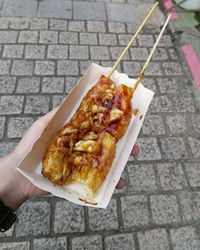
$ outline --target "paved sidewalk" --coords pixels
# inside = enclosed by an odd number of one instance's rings
[[[64,249],[109,250],[200,250],[200,244],[200,139],[200,115],[197,104],[192,93],[192,86],[189,79],[188,71],[182,57],[178,52],[172,41],[171,32],[164,34],[157,51],[146,73],[143,84],[156,93],[143,127],[137,142],[141,151],[137,159],[130,158],[124,173],[126,180],[126,187],[120,191],[116,190],[109,205],[106,210],[81,207],[53,196],[37,197],[25,203],[18,211],[18,221],[8,232],[0,234],[0,250],[32,249],[37,250],[49,249],[60,250]],[[19,18],[1,17],[0,24],[0,156],[6,154],[13,149],[28,127],[38,118],[59,104],[63,98],[76,83],[92,61],[107,66],[112,66],[134,32],[138,20],[135,15],[133,20],[117,22],[90,20],[64,20],[61,15],[60,19]],[[136,77],[149,53],[159,32],[159,25],[149,25],[137,39],[120,66],[120,70],[132,77]],[[137,2],[128,0],[124,5],[133,4]],[[50,3],[54,1],[44,0],[37,3]],[[163,20],[163,15],[159,11],[159,19]],[[31,0],[26,3],[36,2]]]

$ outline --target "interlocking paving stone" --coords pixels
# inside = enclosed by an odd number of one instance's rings
[[[3,237],[1,238],[5,237],[9,237],[13,235],[14,228],[14,224],[12,227],[11,225],[11,228],[4,232],[0,232],[0,238]]]
[[[134,192],[145,191],[149,192],[150,191],[154,191],[157,189],[156,184],[155,172],[153,166],[154,165],[148,164],[139,165],[128,163],[128,165],[127,167],[130,185],[130,189]]]
[[[131,56],[132,60],[140,60],[142,61],[147,59],[149,53],[148,52],[147,48],[142,48],[134,47],[136,48],[131,48],[130,51]]]
[[[194,131],[199,134],[200,134],[200,115],[196,114],[192,115],[191,116],[192,125],[194,129]]]
[[[189,227],[182,227],[175,229],[171,229],[170,232],[172,244],[174,250],[196,250],[200,249],[200,245],[199,238],[195,230],[192,226],[187,226]]]
[[[48,29],[48,20],[46,19],[42,19],[32,18],[30,21],[30,30],[43,30]]]
[[[65,20],[60,20],[54,19],[56,20],[52,19],[50,21],[50,30],[67,30],[67,28],[68,22]]]
[[[138,35],[137,38],[138,45],[141,47],[151,47],[153,46],[155,42],[153,37],[152,35],[148,35],[142,34],[144,35]]]
[[[26,45],[25,48],[25,58],[28,59],[44,59],[45,57],[45,46],[43,45]]]
[[[143,134],[146,135],[156,136],[157,135],[165,134],[165,129],[163,120],[161,116],[157,115],[147,115],[145,118],[142,129]]]
[[[88,21],[87,24],[87,30],[90,32],[100,32],[102,33],[106,31],[105,23],[100,21]]]
[[[110,57],[109,54],[108,47],[102,46],[92,46],[91,48],[90,46],[90,51],[91,59],[100,60],[106,60],[108,59],[109,61]]]
[[[53,107],[52,108],[58,107],[63,101],[65,97],[64,95],[54,95],[53,98]]]
[[[21,236],[36,235],[45,235],[49,233],[50,227],[50,205],[48,202],[44,201],[45,202],[28,202],[22,205],[19,209],[17,215],[18,213],[18,220],[15,227],[15,232],[17,237]]]
[[[95,63],[100,65],[99,61],[93,60],[86,60],[82,61],[79,61],[80,67],[81,75],[83,75],[92,63]],[[101,64],[102,66],[102,63]]]
[[[6,96],[1,96],[0,99],[0,113],[1,115],[8,114],[19,114],[23,111],[22,110],[23,105],[24,97],[20,96],[12,96],[8,95]]]
[[[174,48],[170,48],[169,50],[168,48],[168,51],[170,55],[171,59],[176,60],[178,59],[176,51]]]
[[[162,78],[157,78],[157,80],[160,92],[163,93],[179,93],[180,91],[179,87],[179,83],[180,79],[178,78],[171,78],[165,77],[167,78],[160,77]]]
[[[64,87],[64,78],[60,77],[44,77],[42,81],[42,93],[63,93]]]
[[[172,116],[167,116],[167,118],[166,122],[169,128],[171,133],[174,134],[181,133],[185,133],[187,130],[187,126],[186,117],[182,115],[174,115]]]
[[[164,62],[162,65],[164,69],[164,71],[167,76],[170,75],[170,76],[175,75],[182,75],[183,73],[183,72],[179,63],[175,62]]]
[[[34,120],[32,119],[34,118],[27,118],[23,117],[21,118],[10,118],[8,121],[8,129],[7,134],[8,138],[21,138],[27,129],[30,127]],[[17,131],[16,129],[17,127]]]
[[[132,234],[114,234],[116,235],[106,236],[105,239],[105,249],[108,250],[125,249],[129,250],[127,249],[135,250],[135,246],[134,239]]]
[[[127,75],[131,76],[135,76],[139,74],[137,73],[140,72],[142,68],[140,63],[138,62],[134,62],[130,61],[132,62],[123,62],[124,71],[125,71]]]
[[[12,94],[14,91],[16,83],[16,77],[4,76],[0,76],[0,94]]]
[[[72,17],[72,3],[71,1],[59,0],[55,1],[53,0],[50,0],[46,1],[39,1],[39,6],[37,14],[38,17],[43,17],[58,18],[71,19]]]
[[[101,230],[107,230],[118,229],[118,223],[117,210],[117,206],[116,201],[112,199],[106,209],[92,208],[88,208],[89,218],[89,228],[94,231]]]
[[[78,67],[78,63],[77,61],[69,60],[64,60],[62,61],[58,61],[57,67],[58,67],[57,71],[57,75],[64,75],[75,76],[79,74]]]
[[[54,75],[55,73],[55,62],[51,61],[36,61],[35,66],[34,73],[37,75]]]
[[[175,104],[175,108],[177,111],[178,112],[193,112],[195,111],[194,100],[191,95],[186,95],[182,96],[178,96],[173,98],[173,100]]]
[[[6,119],[5,117],[0,117],[0,139],[2,139],[4,134],[4,130]]]
[[[106,3],[106,9],[108,17],[108,20],[111,21],[128,22],[130,22],[134,20],[133,15],[133,9],[131,5],[126,4],[110,3]]]
[[[84,59],[89,59],[88,48],[88,46],[81,45],[83,46],[75,45],[71,45],[70,48],[70,52],[69,50],[70,55],[70,59],[81,59],[86,60]]]
[[[30,248],[30,242],[28,241],[24,241],[26,242],[12,242],[8,243],[6,242],[2,242],[1,245],[0,249],[3,250],[29,250]]]
[[[49,59],[68,59],[68,45],[50,45],[48,46],[47,57]]]
[[[132,36],[133,35],[125,34],[120,34],[118,35],[119,45],[127,45],[130,40],[131,40]],[[132,47],[136,46],[137,45],[137,41],[135,40],[132,45]]]
[[[60,43],[67,44],[78,44],[78,33],[74,32],[60,32],[60,37],[59,39]]]
[[[2,57],[7,58],[21,58],[23,57],[23,53],[24,47],[23,45],[5,45],[4,48]]]
[[[18,80],[18,84],[16,89],[16,93],[25,93],[23,94],[30,93],[38,93],[40,89],[40,78],[34,77],[23,77],[25,78],[21,78]]]
[[[98,44],[97,35],[98,34],[90,33],[80,33],[80,44],[91,45],[96,45]]]
[[[148,207],[147,202],[147,197],[143,196],[124,196],[126,197],[121,197],[121,208],[123,221],[123,225],[125,229],[133,228],[134,227],[147,226],[150,220],[149,215]]]
[[[200,156],[200,150],[199,152],[200,144],[200,138],[189,137],[188,140],[190,145],[191,151],[192,149],[193,157],[195,158],[199,158]]]
[[[150,197],[150,203],[152,212],[153,222],[156,224],[164,224],[168,223],[179,222],[180,220],[180,216],[178,210],[178,205],[177,200],[175,195],[153,195],[151,196]]]
[[[157,174],[160,180],[161,188],[164,190],[175,190],[182,189],[187,186],[187,183],[185,178],[184,175],[183,169],[181,164],[173,163],[160,163],[158,164],[157,165]]]
[[[62,201],[60,201],[56,202],[55,211],[54,230],[55,233],[59,233],[76,232],[84,232],[85,230],[84,217],[84,211],[82,206],[79,206],[64,200]]]
[[[165,138],[160,138],[161,146],[164,156],[163,154],[164,158],[165,159],[184,159],[188,158],[188,153],[183,138],[179,137],[169,137]]]
[[[65,237],[59,237],[57,238],[48,238],[34,239],[33,242],[33,249],[36,250],[44,250],[48,249],[61,250],[66,250],[67,248],[67,238]]]
[[[18,30],[22,29],[20,30],[28,29],[29,25],[29,18],[19,18],[21,19],[17,18],[12,18],[10,24],[10,28],[13,29],[20,29]]]
[[[2,16],[26,16],[30,17],[35,16],[37,8],[37,3],[36,1],[18,0],[7,0],[5,1],[4,2],[2,12]]]
[[[25,111],[24,109],[25,114],[45,114],[49,111],[49,107],[50,99],[48,96],[42,96],[36,95],[38,96],[27,96],[25,106]]]
[[[155,82],[154,78],[150,77],[145,77],[142,81],[143,86],[147,88],[148,88],[156,93],[158,92],[156,83]]]
[[[65,80],[65,93],[69,93],[74,86],[78,83],[79,78],[73,77],[66,77]]]
[[[29,60],[14,60],[12,66],[11,73],[12,75],[23,76],[29,76],[33,74],[34,62]]]
[[[169,35],[162,35],[162,36],[159,43],[159,47],[171,47],[173,45],[171,36]],[[155,35],[155,39],[157,39],[158,35]]]
[[[185,163],[185,167],[189,180],[190,185],[193,187],[200,187],[200,163]]]
[[[145,75],[150,76],[161,76],[162,74],[161,70],[160,63],[156,62],[150,62],[148,66],[146,72],[145,70]]]
[[[72,250],[79,250],[80,248],[90,250],[102,250],[102,237],[99,235],[95,235],[93,236],[88,236],[78,237],[72,238]]]
[[[114,33],[125,33],[125,27],[124,23],[116,22],[109,22],[108,25],[109,32]]]
[[[173,112],[174,110],[174,106],[172,102],[171,98],[170,98],[167,96],[155,96],[152,101],[150,106],[149,110],[151,113],[166,112]]]
[[[9,70],[11,65],[11,61],[7,60],[0,60],[0,75],[2,75],[9,74]]]
[[[99,34],[99,39],[100,45],[113,45],[111,46],[117,45],[117,41],[116,36],[115,34],[107,34],[101,33],[103,34]]]
[[[8,154],[9,153],[13,151],[17,144],[17,142],[0,142],[0,157],[1,157]]]
[[[116,47],[110,47],[111,59],[113,60],[117,60],[123,51],[124,49],[124,47],[120,47],[114,46]],[[129,52],[127,52],[124,57],[124,60],[130,60],[130,57]]]
[[[154,53],[152,59],[153,60],[155,61],[166,60],[168,59],[168,56],[166,50],[163,48],[157,48]]]
[[[105,9],[103,3],[96,3],[84,1],[73,1],[73,15],[75,20],[106,20],[106,16]]]
[[[83,21],[69,21],[68,28],[69,31],[84,32],[86,31],[85,24],[85,22]]]
[[[158,229],[154,229],[149,231],[142,232],[139,232],[137,233],[140,249],[145,250],[168,250],[170,249],[170,245],[169,244],[166,230],[162,228]]]
[[[157,139],[153,137],[150,137],[146,138],[141,138],[137,139],[137,142],[136,142],[140,149],[140,153],[138,157],[138,160],[142,161],[147,160],[157,160],[161,159],[161,157],[160,150],[158,146]]]
[[[39,43],[49,44],[53,44],[58,42],[58,32],[56,31],[40,31]]]
[[[2,17],[0,19],[0,29],[8,29],[10,23],[10,19]],[[0,5],[1,7],[1,3],[4,1],[2,0],[0,1]]]
[[[20,31],[18,41],[20,43],[37,43],[38,39],[38,31]]]

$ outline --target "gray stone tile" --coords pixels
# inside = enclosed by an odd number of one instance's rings
[[[47,54],[47,58],[50,59],[68,59],[68,45],[49,45],[48,47]]]
[[[83,46],[77,45],[70,45],[70,59],[79,59],[83,60],[87,59],[85,60],[89,59],[88,46],[81,45]]]
[[[37,43],[38,41],[38,31],[30,31],[26,30],[28,31],[20,31],[18,41],[20,43]]]
[[[64,89],[64,78],[60,77],[44,77],[42,83],[42,93],[63,93]]]
[[[40,34],[39,43],[48,44],[56,44],[58,41],[58,32],[56,31],[40,31]]]
[[[158,46],[161,47],[169,47],[173,46],[172,39],[170,35],[163,35],[161,38]],[[155,35],[155,39],[157,39],[158,35]]]
[[[171,133],[174,134],[185,133],[187,130],[187,126],[186,117],[182,115],[175,115],[171,116],[167,116],[167,118],[166,122],[169,128]]]
[[[172,60],[177,60],[178,59],[176,51],[174,48],[170,48],[169,50],[168,48],[168,51]]]
[[[137,41],[140,47],[153,47],[153,46],[155,42],[153,36],[151,35],[141,34],[143,35],[138,35],[137,37]]]
[[[156,184],[155,172],[153,167],[154,166],[150,164],[136,165],[132,163],[128,163],[127,169],[128,171],[128,175],[130,186],[130,190],[134,192],[146,191],[147,192],[155,191],[157,189]]]
[[[81,32],[85,32],[86,31],[85,22],[83,21],[69,21],[68,28],[69,31]]]
[[[102,236],[98,235],[94,235],[92,236],[88,236],[76,237],[72,238],[72,250],[79,250],[80,248],[90,250],[102,250]]]
[[[97,38],[97,34],[91,33],[80,33],[80,44],[91,45],[97,45],[98,43]]]
[[[167,138],[160,138],[161,146],[163,153],[164,159],[184,159],[188,158],[188,153],[183,138],[179,137],[171,137]]]
[[[6,76],[0,76],[0,94],[12,94],[14,91],[16,83],[16,77]]]
[[[150,203],[152,212],[153,222],[156,224],[166,224],[180,221],[180,216],[178,210],[178,205],[177,200],[175,195],[153,195],[151,196],[150,197]]]
[[[48,238],[34,239],[33,242],[33,249],[36,250],[45,250],[49,249],[60,250],[66,250],[67,248],[67,238],[65,237],[60,237],[56,238],[50,237],[52,238]]]
[[[185,163],[185,167],[189,180],[190,185],[193,187],[200,187],[200,163]]]
[[[63,44],[78,44],[78,33],[74,32],[60,32],[59,42]]]
[[[200,115],[196,114],[192,115],[191,114],[192,127],[193,125],[194,131],[198,134],[200,134]]]
[[[191,95],[187,95],[179,96],[181,95],[174,97],[173,96],[173,100],[175,104],[175,108],[177,112],[195,112],[194,99]]]
[[[60,201],[56,202],[55,211],[54,230],[55,233],[59,233],[76,232],[84,232],[85,230],[84,217],[84,211],[82,206],[79,206],[64,200],[62,201]]]
[[[58,30],[56,31],[61,30],[61,31],[63,30],[67,30],[68,22],[67,20],[63,20],[51,19],[50,22],[50,30]]]
[[[36,61],[34,73],[37,75],[45,75],[43,76],[50,75],[54,75],[55,73],[55,62],[51,61]]]
[[[170,248],[168,240],[167,233],[165,229],[159,228],[161,229],[155,229],[148,231],[143,232],[139,232],[137,233],[140,249],[147,250],[169,250]]]
[[[145,118],[142,128],[142,131],[144,135],[149,135],[153,136],[165,134],[165,129],[162,117],[158,115],[147,115]]]
[[[162,75],[161,66],[160,68],[160,63],[156,62],[150,62],[145,72],[145,75],[148,76],[160,76]]]
[[[138,62],[134,62],[130,61],[132,62],[125,62],[127,61],[123,62],[124,72],[129,76],[134,76],[138,75],[142,68],[140,63]]]
[[[99,41],[100,45],[110,45],[112,46],[117,45],[117,41],[116,36],[115,34],[107,34],[101,33],[103,34],[99,34]]]
[[[32,18],[30,21],[30,30],[44,30],[48,29],[48,21],[49,20],[45,19]]]
[[[53,0],[50,0],[46,1],[39,1],[39,6],[37,14],[37,17],[56,18],[72,19],[72,3],[71,1],[59,0],[55,1]]]
[[[150,105],[149,111],[152,113],[162,112],[166,113],[164,112],[173,112],[174,110],[174,106],[171,100],[168,96],[155,96],[152,101]]]
[[[148,52],[147,48],[143,48],[135,47],[136,48],[131,48],[130,51],[131,56],[132,60],[136,60],[143,61],[147,59],[149,53]]]
[[[65,93],[69,93],[76,84],[78,83],[79,79],[80,78],[74,77],[66,77],[65,82],[66,82],[65,89]]]
[[[27,96],[25,106],[25,111],[24,109],[25,114],[46,114],[49,110],[50,98],[47,96],[42,96],[36,95],[38,96]]]
[[[123,221],[123,225],[125,229],[129,229],[134,227],[147,226],[150,220],[149,218],[149,214],[147,202],[147,198],[144,196],[124,196],[126,197],[121,197],[121,208]]]
[[[20,96],[12,96],[8,95],[6,96],[1,96],[0,99],[0,113],[1,115],[8,114],[20,114],[22,112],[22,108],[24,99],[24,97]]]
[[[8,29],[10,21],[10,19],[9,19],[5,17],[6,18],[2,17],[0,19],[0,29]],[[1,5],[3,1],[3,0],[0,1],[0,7]]]
[[[1,245],[1,250],[29,250],[30,248],[30,242],[28,241],[25,241],[21,242],[2,242]]]
[[[158,176],[160,180],[161,188],[164,190],[177,190],[185,188],[187,185],[186,178],[185,180],[183,169],[181,164],[176,163],[172,163],[168,162],[170,163],[161,163],[157,164],[157,176]]]
[[[17,39],[18,31],[0,31],[0,43],[16,43]]]
[[[15,117],[17,118],[10,118],[8,121],[8,129],[7,134],[8,138],[21,138],[29,127],[31,126],[34,121],[33,118],[24,117],[20,118],[19,118]]]
[[[167,60],[168,58],[168,56],[166,50],[163,48],[157,48],[154,53],[152,59],[152,61],[158,61]],[[150,50],[151,52],[151,49]]]
[[[146,77],[142,79],[142,83],[144,87],[148,88],[156,93],[158,93],[157,87],[155,82],[154,78],[150,77]]]
[[[200,147],[200,138],[189,137],[188,139],[190,146],[190,147],[192,151],[193,157],[196,158],[200,158],[200,149],[199,151]]]
[[[110,59],[108,47],[102,46],[91,46],[90,49],[90,53],[91,59],[98,60],[108,60]]]
[[[8,237],[13,236],[14,226],[14,224],[11,228],[4,232],[0,232],[0,238]]]
[[[128,22],[134,21],[133,10],[132,6],[127,4],[110,3],[106,3],[106,9],[108,17],[108,20],[111,21]]]
[[[106,16],[105,9],[103,3],[97,3],[82,1],[73,1],[73,16],[75,20],[96,20],[94,21],[102,20],[106,20]]]
[[[10,74],[9,73],[11,63],[11,61],[7,60],[0,60],[0,75]]]
[[[135,250],[135,246],[134,239],[132,234],[114,234],[116,235],[106,236],[105,239],[105,249],[108,250],[114,250],[119,249],[123,250],[127,249]]]
[[[196,250],[200,249],[200,244],[198,236],[195,230],[196,229],[191,226],[186,226],[188,227],[182,227],[175,229],[171,229],[170,232],[172,244],[174,250]]]
[[[0,117],[0,139],[2,139],[4,134],[4,130],[6,119],[5,117]]]
[[[163,93],[170,94],[174,93],[178,93],[180,92],[179,83],[180,79],[178,78],[160,77],[162,78],[157,78],[157,82],[159,87],[160,92]]]
[[[89,228],[93,231],[103,230],[107,230],[118,229],[118,223],[117,210],[117,206],[116,201],[112,199],[106,209],[93,208],[89,207],[88,209],[89,217]]]
[[[17,215],[18,213],[18,220],[15,227],[15,232],[17,237],[23,236],[34,235],[45,235],[49,233],[50,227],[50,204],[47,202],[27,202],[29,203],[24,203],[19,209]]]
[[[26,45],[25,50],[25,58],[28,59],[44,59],[45,57],[45,46],[43,45]]]
[[[124,34],[119,34],[118,37],[119,45],[127,45],[131,39],[132,37],[132,35]],[[132,45],[132,47],[137,46],[137,41],[135,40]]]
[[[106,30],[105,23],[101,21],[88,21],[87,24],[87,30],[90,32],[96,32],[94,33],[99,32],[104,33]]]
[[[20,18],[12,18],[10,22],[10,28],[12,29],[23,30],[28,29],[30,21],[30,20],[31,19],[22,17]]]
[[[40,78],[34,77],[23,77],[25,78],[20,78],[18,81],[17,90],[16,88],[16,93],[25,93],[23,94],[30,93],[38,93],[40,89]]]
[[[1,15],[4,16],[25,16],[32,17],[36,15],[37,6],[37,2],[36,1],[28,0],[8,0],[4,1],[3,7]]]
[[[138,160],[142,161],[147,160],[145,161],[154,160],[160,160],[161,158],[160,150],[158,146],[157,139],[153,137],[149,137],[147,138],[139,138],[136,143],[139,147],[140,149],[140,153],[138,157],[137,156]]]
[[[16,146],[17,144],[17,142],[0,142],[0,157],[4,156],[12,152]]]
[[[116,47],[110,47],[110,52],[112,61],[113,60],[117,60],[123,51],[124,49],[124,47],[120,47],[114,46]],[[123,58],[125,60],[130,60],[130,56],[128,51]]]
[[[116,22],[108,22],[108,28],[109,32],[117,34],[115,33],[124,33],[126,32],[125,25],[124,23]]]
[[[164,69],[164,71],[167,76],[174,76],[179,75],[177,76],[182,75],[183,75],[183,72],[179,63],[175,62],[164,62],[162,65],[162,66]]]
[[[78,62],[76,61],[68,60],[64,60],[62,61],[58,61],[57,66],[58,64],[57,75],[58,75],[61,76],[59,75],[75,76],[79,75],[78,64]]]
[[[58,107],[64,100],[65,96],[63,95],[54,95],[53,98],[53,108]]]
[[[14,60],[12,66],[11,73],[12,75],[23,76],[29,76],[33,74],[34,63],[33,61],[25,60]]]
[[[24,47],[23,45],[5,45],[4,48],[2,57],[7,58],[21,58],[23,57],[23,53]]]
[[[83,60],[85,61],[79,61],[80,67],[81,75],[83,75],[92,63],[100,64],[99,61],[91,60],[92,61],[88,60]]]

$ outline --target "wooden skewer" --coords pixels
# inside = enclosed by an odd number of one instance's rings
[[[122,59],[130,47],[137,36],[141,31],[143,27],[147,21],[153,13],[158,5],[160,3],[156,2],[154,6],[153,6],[151,10],[146,17],[134,35],[122,53],[118,59],[109,73],[108,77],[109,79],[118,65],[119,63]]]
[[[143,77],[147,67],[152,57],[159,42],[162,36],[169,21],[171,16],[171,14],[169,14],[161,31],[151,51],[141,71],[133,88],[133,93],[139,84],[142,78]]]

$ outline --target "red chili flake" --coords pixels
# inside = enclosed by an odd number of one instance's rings
[[[140,115],[140,120],[142,120],[143,116],[144,115]]]

